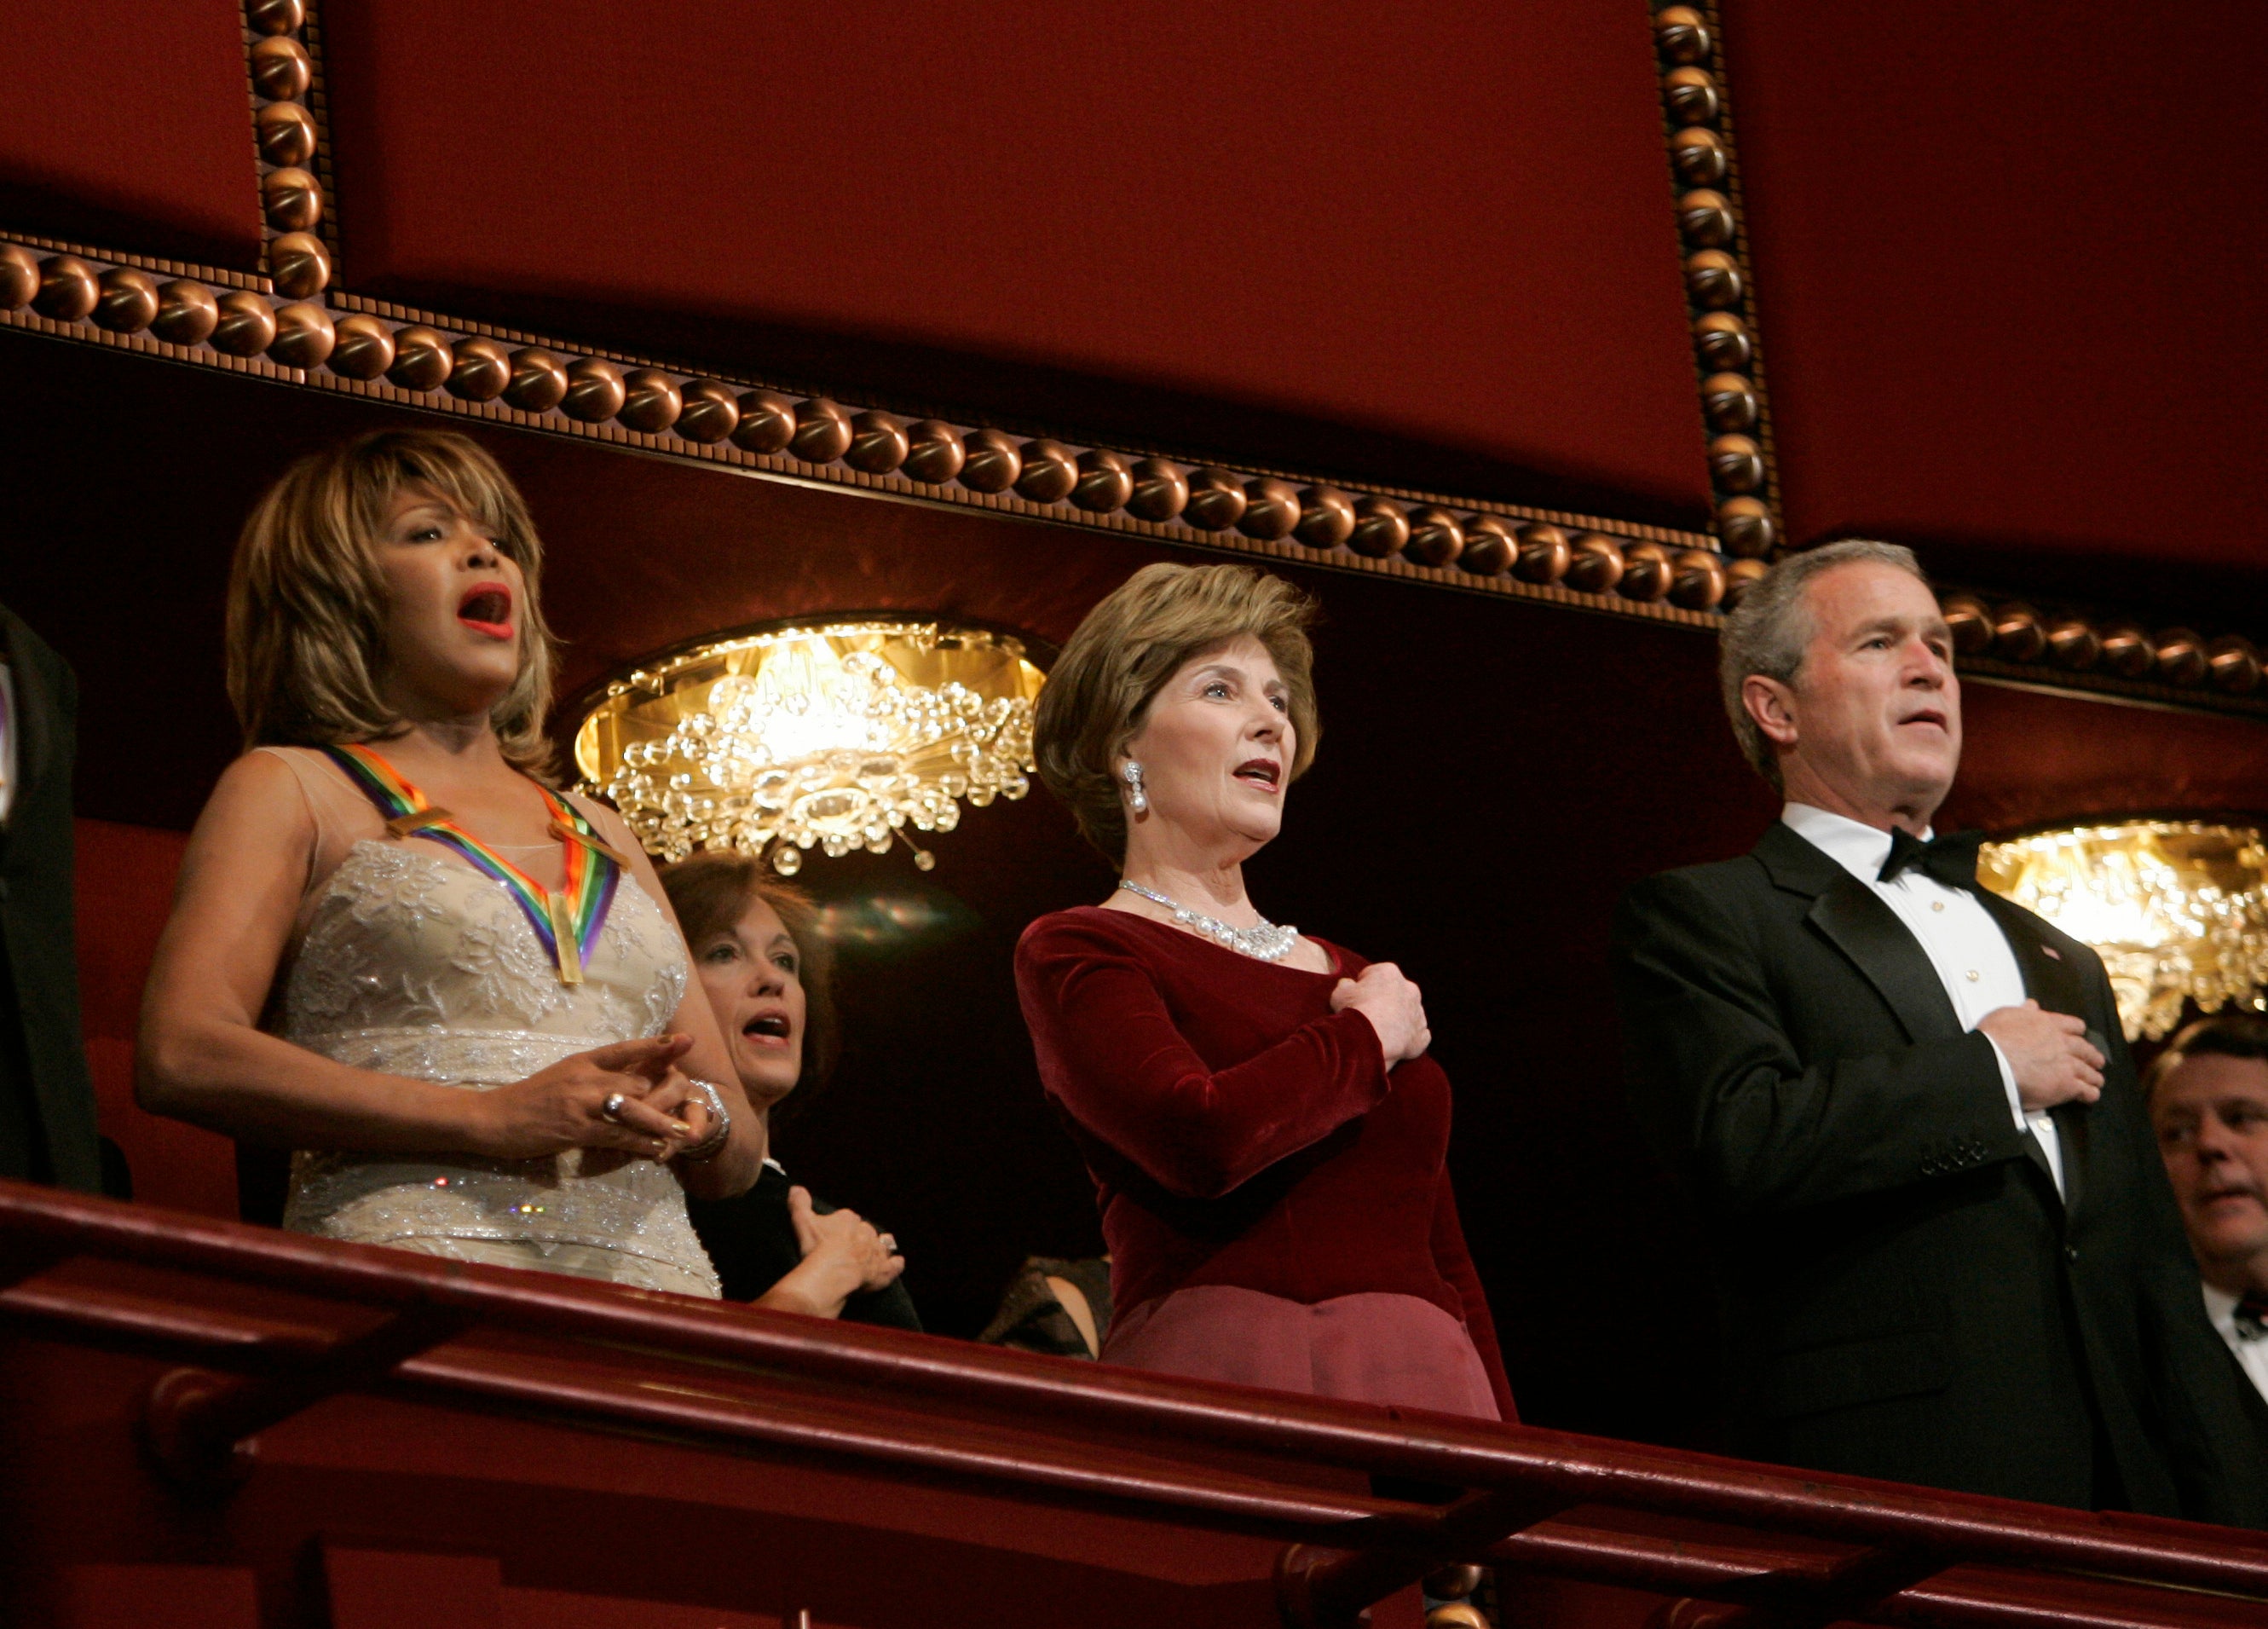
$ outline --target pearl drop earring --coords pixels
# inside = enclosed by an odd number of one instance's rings
[[[1149,805],[1144,787],[1142,769],[1138,762],[1129,761],[1123,768],[1123,775],[1129,789],[1129,804],[1131,810],[1138,814],[1145,812]]]

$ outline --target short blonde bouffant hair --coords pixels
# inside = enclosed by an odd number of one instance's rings
[[[437,429],[377,431],[299,460],[260,499],[239,537],[228,586],[226,624],[227,689],[248,748],[263,744],[327,746],[387,739],[403,733],[407,722],[381,698],[387,593],[376,551],[389,507],[405,488],[427,488],[488,534],[520,570],[526,591],[519,621],[518,675],[490,715],[504,757],[525,772],[546,778],[553,751],[543,726],[550,705],[553,642],[541,610],[541,547],[524,498],[490,454],[466,436]]]
[[[1226,564],[1197,567],[1160,562],[1139,571],[1087,614],[1057,660],[1037,701],[1034,750],[1041,778],[1070,807],[1083,836],[1115,864],[1123,863],[1127,838],[1125,811],[1113,762],[1144,726],[1148,707],[1166,682],[1187,663],[1248,636],[1267,649],[1284,682],[1296,747],[1285,784],[1304,773],[1314,759],[1320,733],[1312,676],[1313,650],[1307,630],[1316,616],[1315,602],[1288,581],[1250,567]]]

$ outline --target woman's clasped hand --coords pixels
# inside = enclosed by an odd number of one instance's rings
[[[798,1184],[788,1190],[789,1214],[804,1258],[797,1272],[763,1300],[763,1304],[781,1309],[806,1311],[833,1317],[851,1294],[881,1290],[897,1281],[904,1268],[903,1257],[895,1253],[895,1240],[850,1210],[817,1211],[808,1189]]]
[[[479,1094],[472,1101],[475,1150],[496,1158],[534,1159],[580,1147],[608,1149],[663,1161],[697,1145],[708,1134],[710,1117],[705,1098],[677,1064],[694,1043],[690,1035],[674,1034],[617,1043],[571,1056],[523,1080]]]
[[[1341,978],[1329,995],[1332,1012],[1352,1010],[1361,1013],[1377,1032],[1387,1066],[1424,1055],[1430,1048],[1431,1036],[1418,987],[1393,963],[1380,962],[1366,966],[1356,978]]]

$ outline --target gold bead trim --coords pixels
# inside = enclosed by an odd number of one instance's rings
[[[622,352],[599,351],[334,291],[314,299],[291,299],[273,283],[43,240],[0,240],[0,323],[423,408],[740,468],[752,473],[1010,513],[1188,544],[1705,626],[1733,580],[1707,536],[1633,522],[1391,488],[1347,488],[1285,469],[1201,465],[1145,450],[1083,446],[790,393],[755,380],[692,373]],[[169,274],[141,299],[115,301],[110,327],[85,297],[89,289],[161,269]]]
[[[1989,676],[2161,702],[2168,704],[2268,716],[2262,652],[2252,640],[2234,632],[2209,638],[2183,625],[2150,630],[2126,617],[2063,608],[2042,608],[2026,601],[1952,588],[1940,594],[1962,670]]]
[[[1709,463],[1718,537],[1725,552],[1736,557],[1771,558],[1784,546],[1786,534],[1778,504],[1778,472],[1756,312],[1755,282],[1749,258],[1733,121],[1723,80],[1721,33],[1714,0],[1656,5],[1652,15],[1668,153]]]
[[[320,31],[312,0],[245,0],[242,7],[254,153],[265,262],[276,288],[296,299],[318,301],[336,276],[337,238],[331,206],[331,158],[321,63]]]
[[[284,297],[268,278],[28,236],[0,240],[0,326],[738,468],[745,474],[1007,513],[1166,542],[1705,628],[1768,568],[1759,557],[1725,557],[1702,535],[1631,522],[1388,488],[1346,488],[1283,469],[1198,465],[1145,449],[1103,448],[847,405],[747,380],[694,374],[627,353],[573,348],[532,335],[333,291],[327,305]],[[1963,670],[1985,677],[2253,716],[2268,716],[2260,651],[2242,635],[2143,630],[2127,619],[1948,590],[1942,596]]]
[[[738,468],[749,474],[1005,512],[1176,542],[1708,628],[1784,545],[1773,446],[1715,4],[1660,4],[1653,12],[1666,131],[1719,538],[1621,520],[1389,487],[1345,488],[1282,468],[1204,466],[1157,447],[1103,448],[835,402],[822,393],[703,374],[348,294],[335,289],[337,249],[318,25],[312,0],[244,0],[244,30],[267,276],[26,236],[0,240],[0,326]],[[1944,597],[1964,669],[1986,677],[2250,714],[2268,713],[2259,650],[2240,635],[2142,630],[2124,620],[1950,591]]]

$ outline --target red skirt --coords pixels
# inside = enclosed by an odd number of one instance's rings
[[[1101,1360],[1138,1369],[1362,1402],[1405,1406],[1493,1420],[1500,1418],[1488,1375],[1463,1323],[1432,1301],[1406,1294],[1366,1292],[1308,1305],[1235,1286],[1199,1286],[1147,1301],[1116,1317],[1101,1352]]]

